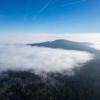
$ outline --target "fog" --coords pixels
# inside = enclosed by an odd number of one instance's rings
[[[0,45],[0,71],[2,72],[10,70],[13,71],[29,71],[37,73],[35,74],[40,74],[42,72],[48,73],[49,72],[59,72],[61,73],[66,70],[67,74],[71,74],[70,75],[74,74],[73,68],[79,68],[84,64],[89,61],[93,59],[93,55],[89,53],[85,52],[78,51],[72,50],[66,50],[54,49],[42,47],[33,47],[26,45],[2,45],[4,44]]]
[[[0,43],[13,43],[11,44],[16,43],[29,43],[36,42],[34,43],[48,41],[59,39],[63,39],[72,41],[85,42],[90,42],[94,44],[100,44],[100,34],[98,33],[99,34],[95,33],[94,34],[90,33],[92,34],[86,33],[83,34],[79,33],[81,34],[77,33],[67,34],[68,33],[64,34],[63,33],[61,34],[54,34],[56,33],[48,34],[44,33],[40,34],[24,33],[23,34],[22,33],[18,34],[14,35],[16,34],[14,34],[0,35]]]
[[[79,51],[75,50],[65,50],[49,48],[41,47],[32,47],[24,44],[33,43],[38,43],[46,41],[50,41],[58,39],[62,39],[78,42],[83,42],[90,43],[90,45],[89,46],[100,50],[100,45],[99,47],[100,41],[100,35],[98,34],[60,34],[29,34],[25,35],[19,35],[15,36],[15,35],[4,36],[0,37],[0,70],[1,72],[11,70],[15,70],[22,71],[27,70],[35,71],[35,73],[39,74],[42,72],[47,72],[45,73],[52,72],[63,72],[65,69],[68,74],[72,74],[74,73],[73,69],[82,67],[84,64],[94,59],[94,55],[90,53],[86,52]]]
[[[92,34],[88,33],[83,34],[79,33],[81,34],[77,33],[67,34],[68,33],[64,34],[65,33],[59,34],[54,34],[56,33],[49,34],[43,33],[41,34],[37,33],[39,34],[34,34],[30,33],[26,34],[27,33],[22,34],[22,33],[14,35],[9,33],[10,34],[5,35],[1,35],[0,38],[0,44],[4,43],[7,44],[17,44],[15,43],[20,44],[35,43],[37,43],[47,41],[52,41],[58,39],[62,39],[78,42],[84,42],[91,43],[91,44],[90,46],[100,50],[100,34],[98,33],[92,33],[94,34],[90,33]]]

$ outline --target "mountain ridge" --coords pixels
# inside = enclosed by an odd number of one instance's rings
[[[40,43],[35,43],[29,44],[27,45],[33,46],[44,47],[53,48],[57,49],[56,48],[60,49],[73,50],[84,51],[92,53],[93,53],[100,51],[95,49],[95,48],[90,47],[90,43],[80,42],[71,41],[62,39],[59,39],[57,40],[44,42]]]

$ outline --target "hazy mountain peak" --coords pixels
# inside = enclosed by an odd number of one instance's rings
[[[91,47],[90,46],[88,43],[81,42],[77,42],[68,40],[60,39],[56,39],[58,40],[44,42],[40,43],[36,43],[30,44],[27,45],[33,46],[44,47],[53,48],[57,49],[55,48],[59,49],[63,49],[72,50],[85,51],[92,53],[94,53],[98,51],[98,50],[95,49]]]
[[[52,41],[54,42],[68,42],[68,40],[62,39],[58,39],[56,40]]]

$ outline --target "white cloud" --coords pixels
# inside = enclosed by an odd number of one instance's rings
[[[90,33],[82,34],[77,33],[73,34],[75,33],[71,34],[66,34],[68,33],[64,34],[65,33],[61,34],[44,34],[46,33],[42,34],[31,34],[33,33],[25,34],[27,33],[23,34],[19,33],[21,34],[18,34],[14,35],[16,34],[1,35],[0,36],[0,44],[4,43],[7,44],[15,44],[13,43],[17,44],[15,43],[19,44],[17,43],[21,44],[34,43],[49,41],[53,41],[58,39],[62,39],[78,42],[84,42],[91,43],[91,45],[89,45],[89,46],[98,50],[100,50],[100,34],[98,33],[94,33],[88,34]]]
[[[28,70],[33,70],[37,73],[39,74],[40,73],[43,71],[44,72],[61,72],[65,70],[71,73],[73,73],[72,70],[73,68],[82,66],[83,64],[92,59],[93,59],[93,55],[86,52],[77,51],[73,50],[65,50],[55,49],[40,47],[33,47],[25,45],[0,45],[0,71],[15,70],[21,71]]]

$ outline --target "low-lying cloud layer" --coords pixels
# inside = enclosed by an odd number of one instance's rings
[[[68,72],[73,73],[72,69],[76,67],[80,67],[81,66],[88,61],[92,59],[93,59],[93,55],[86,52],[77,51],[73,50],[65,50],[55,49],[40,47],[33,47],[25,45],[0,45],[0,70],[1,72],[10,70],[15,71],[22,71],[33,70],[38,74],[42,72],[61,72],[65,70]]]

